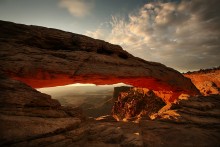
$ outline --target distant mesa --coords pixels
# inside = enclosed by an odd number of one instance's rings
[[[164,93],[172,93],[166,101],[172,102],[182,93],[193,95],[199,94],[197,88],[193,85],[191,81],[175,70],[158,63],[146,61],[136,57],[123,50],[120,46],[111,44],[104,41],[91,38],[86,36],[49,28],[34,26],[30,26],[3,21],[0,21],[0,48],[1,46],[0,59],[1,64],[0,67],[1,71],[14,79],[22,81],[35,88],[58,86],[76,83],[112,84],[121,82],[138,87],[142,87],[157,91]]]

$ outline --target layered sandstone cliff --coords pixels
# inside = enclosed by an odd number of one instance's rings
[[[208,69],[206,69],[198,71],[193,72],[189,72],[183,75],[186,76],[184,77],[190,78],[195,86],[200,90],[201,94],[205,95],[216,94],[220,94],[220,67],[216,67],[218,68]]]

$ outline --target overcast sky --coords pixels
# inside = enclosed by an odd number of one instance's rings
[[[134,55],[149,61],[159,62],[180,71],[196,70],[202,68],[209,68],[220,65],[220,0],[0,0],[0,19],[19,23],[37,25],[55,28],[76,33],[82,34],[113,43],[121,45],[126,50]]]

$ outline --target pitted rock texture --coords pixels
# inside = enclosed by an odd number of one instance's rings
[[[148,117],[148,118],[153,114],[158,112],[162,107],[166,105],[166,103],[151,90],[140,88],[131,88],[131,89],[125,92],[121,92],[119,95],[117,100],[116,100],[112,109],[112,114],[115,119],[119,121],[125,121],[133,119],[133,120],[138,119],[142,117]]]
[[[190,78],[193,83],[200,91],[202,95],[220,94],[220,67],[218,67],[216,68],[210,69],[206,69],[198,71],[193,72],[189,72],[183,75],[186,76],[184,77]]]
[[[22,25],[4,21],[0,21],[0,63],[0,70],[15,79],[22,81],[35,88],[56,86],[77,83],[111,84],[122,82],[138,87],[144,87],[155,90],[163,90],[172,91],[176,94],[186,93],[192,95],[199,94],[199,92],[191,82],[191,81],[175,70],[167,67],[159,63],[145,61],[139,58],[133,56],[121,48],[120,46],[111,44],[101,40],[97,40],[89,37],[68,32],[43,27]]]

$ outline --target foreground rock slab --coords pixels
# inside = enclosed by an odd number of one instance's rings
[[[0,74],[0,131],[1,129],[0,145],[3,146],[13,145],[17,146],[34,146],[50,144],[54,141],[59,141],[60,137],[54,139],[53,137],[75,129],[79,127],[81,123],[84,118],[80,113],[80,109],[74,108],[66,108],[62,107],[58,101],[53,99],[48,95],[41,93],[30,87],[25,84],[18,81],[12,80]],[[45,142],[45,138],[52,138]],[[67,138],[65,137],[61,137],[62,140]],[[32,142],[32,140],[41,140],[37,141]]]

